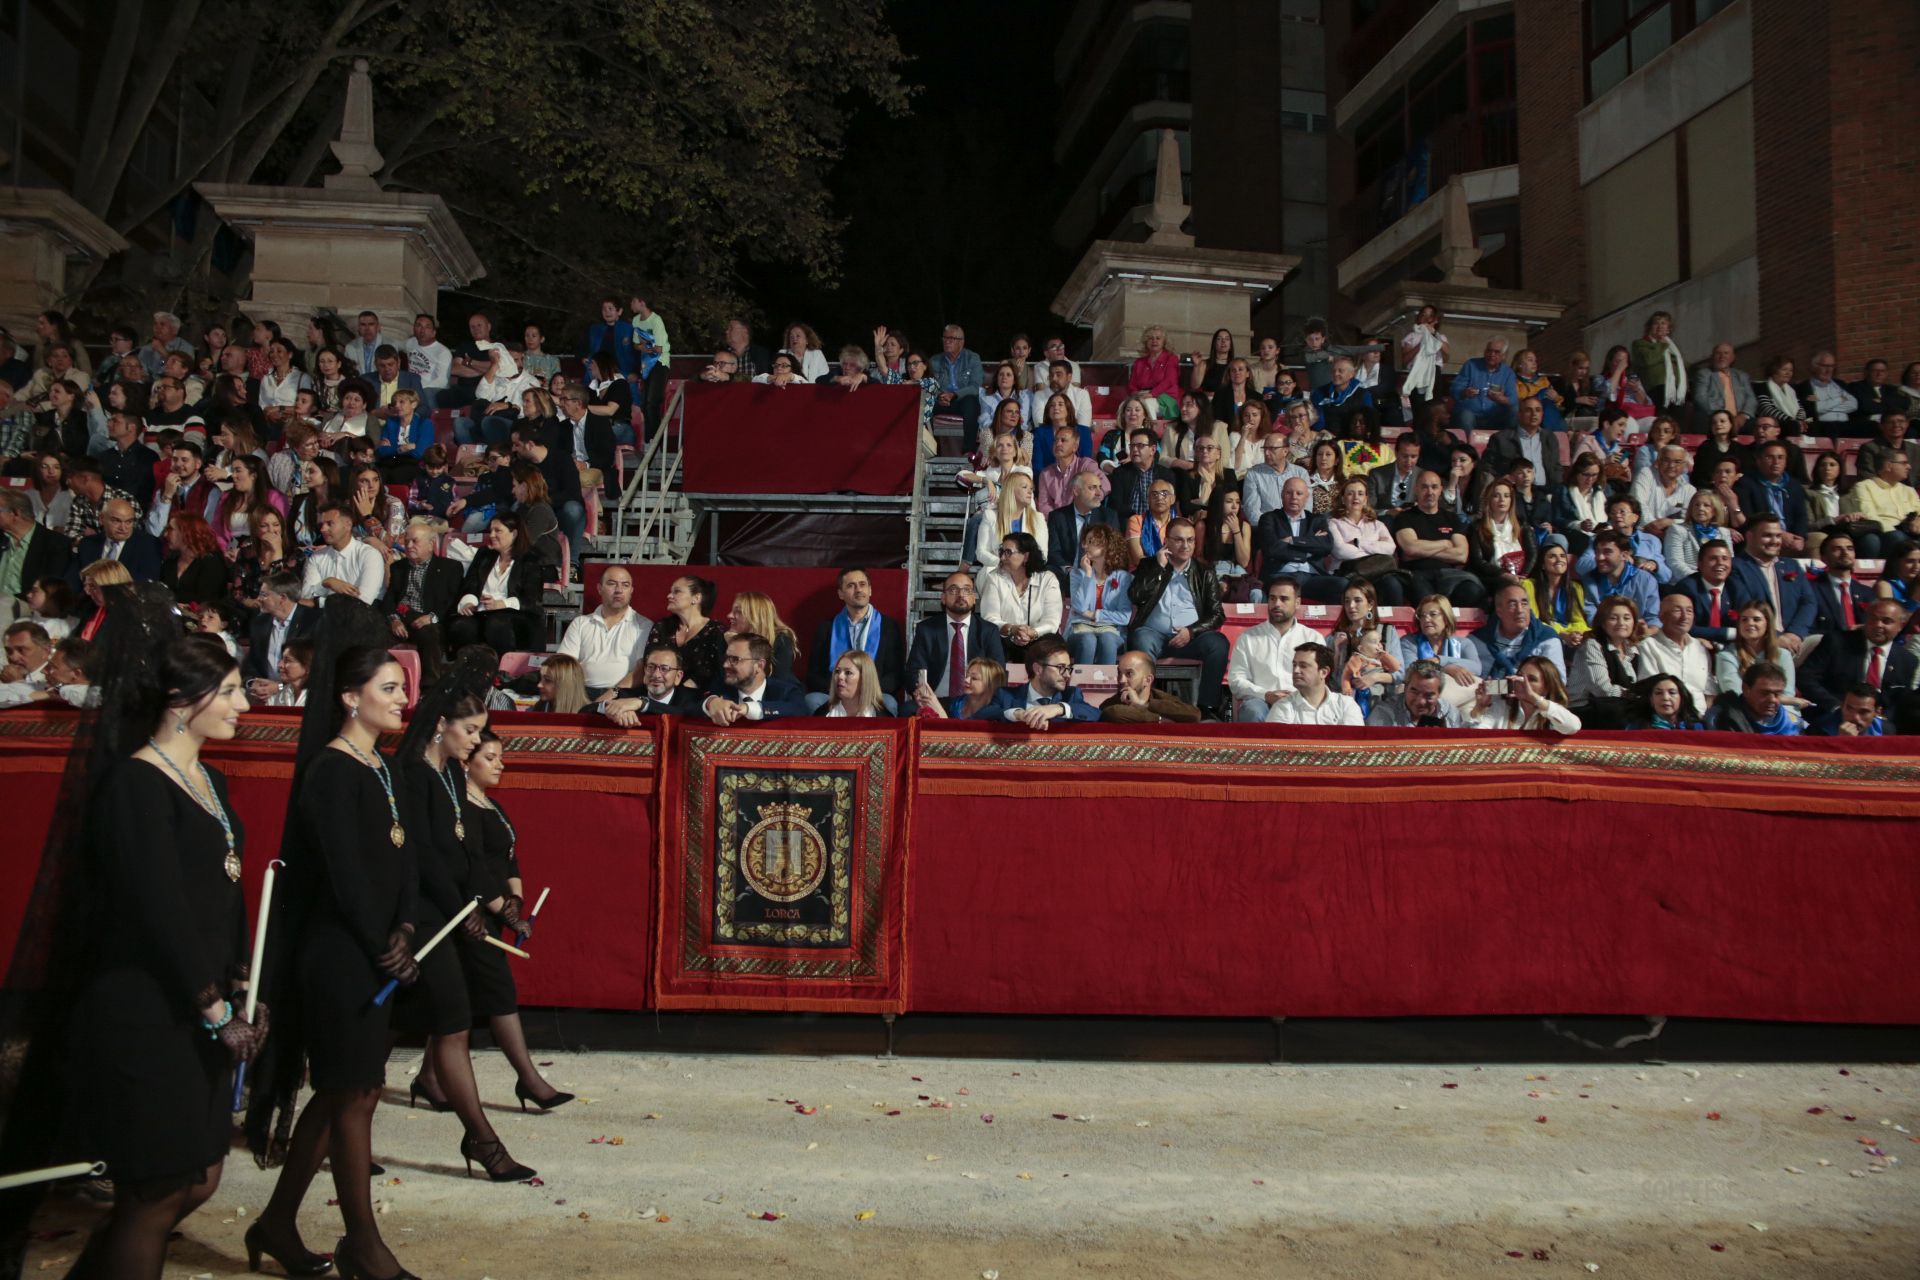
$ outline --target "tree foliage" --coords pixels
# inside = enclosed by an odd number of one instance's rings
[[[387,189],[429,191],[447,198],[488,267],[481,294],[574,314],[595,296],[645,286],[680,327],[707,328],[739,305],[738,273],[748,263],[798,263],[824,286],[837,277],[841,225],[826,187],[852,112],[871,105],[904,116],[911,96],[899,73],[903,58],[879,0],[189,0],[123,0],[114,10],[84,133],[95,141],[75,181],[76,198],[125,232],[150,222],[195,181],[307,186],[334,167],[325,144],[336,135],[347,71],[356,56],[369,59],[375,84],[376,140],[386,162],[375,178]],[[189,131],[178,179],[155,189],[127,180],[138,137],[158,103],[197,98],[212,106],[208,123]]]

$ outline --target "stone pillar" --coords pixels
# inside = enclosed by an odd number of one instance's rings
[[[463,287],[486,273],[476,254],[440,196],[383,191],[372,176],[385,162],[375,145],[371,81],[366,60],[356,60],[349,82],[340,138],[330,144],[342,170],[325,178],[323,189],[196,183],[196,189],[231,227],[253,241],[252,290],[245,304],[249,317],[276,320],[288,333],[303,334],[308,316],[330,309],[348,320],[364,309],[377,313],[384,333],[396,345],[409,335],[415,314],[437,312],[439,289]]]
[[[1130,359],[1139,354],[1141,332],[1155,323],[1166,328],[1168,348],[1178,353],[1209,350],[1213,333],[1223,327],[1234,333],[1238,350],[1251,348],[1251,314],[1254,303],[1276,288],[1299,263],[1297,256],[1245,251],[1202,249],[1181,228],[1191,210],[1182,200],[1178,144],[1173,130],[1161,132],[1147,243],[1100,241],[1092,245],[1053,303],[1052,310],[1074,325],[1092,327],[1092,360]]]
[[[35,316],[46,309],[69,310],[75,292],[68,284],[70,267],[98,261],[129,247],[123,237],[64,192],[53,188],[0,187],[0,321],[24,348],[32,347]]]

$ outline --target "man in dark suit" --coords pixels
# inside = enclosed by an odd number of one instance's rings
[[[1741,510],[1750,518],[1765,514],[1777,516],[1781,520],[1783,532],[1782,546],[1784,554],[1797,555],[1805,550],[1808,527],[1808,511],[1804,486],[1788,473],[1788,449],[1783,441],[1775,440],[1760,447],[1756,457],[1755,474],[1742,477],[1733,488]]]
[[[597,705],[607,717],[623,727],[636,727],[640,715],[667,714],[682,715],[700,712],[704,698],[701,693],[683,686],[685,675],[683,663],[678,649],[668,644],[656,643],[647,648],[638,666],[643,688],[632,696],[610,699]]]
[[[429,527],[418,525],[409,527],[402,543],[403,557],[393,566],[381,607],[396,640],[412,643],[420,653],[423,680],[430,682],[437,678],[444,665],[446,650],[445,621],[455,616],[464,575],[461,567],[448,558],[436,555],[438,538]]]
[[[320,610],[300,605],[302,583],[300,575],[288,570],[275,570],[262,580],[260,591],[261,610],[249,624],[249,648],[240,670],[250,697],[263,703],[279,689],[279,659],[286,644],[296,640],[310,638],[317,628]]]
[[[162,561],[162,552],[158,539],[139,526],[136,510],[131,501],[124,498],[108,499],[99,512],[100,530],[82,539],[75,548],[67,569],[67,580],[77,591],[80,586],[79,571],[98,560],[111,559],[125,564],[135,583],[152,582],[158,576]]]
[[[917,626],[907,660],[908,677],[916,681],[922,672],[935,693],[943,699],[963,695],[966,666],[976,658],[987,658],[1005,665],[1004,648],[996,627],[984,621],[977,613],[977,591],[968,570],[960,569],[947,576],[942,587],[942,612],[925,618]]]
[[[1799,562],[1781,558],[1785,535],[1780,518],[1767,511],[1750,517],[1745,526],[1745,544],[1734,571],[1740,604],[1757,597],[1774,609],[1776,630],[1782,644],[1797,656],[1814,625],[1817,608],[1815,592]]]
[[[1064,591],[1065,582],[1078,558],[1081,537],[1089,526],[1103,525],[1123,531],[1124,524],[1115,510],[1102,503],[1101,476],[1088,470],[1077,475],[1072,486],[1073,501],[1050,512],[1047,519],[1049,557],[1047,567],[1062,577]]]
[[[1839,708],[1845,689],[1861,682],[1879,690],[1882,703],[1897,713],[1920,697],[1915,688],[1916,669],[1920,661],[1898,637],[1906,621],[1906,610],[1894,600],[1877,600],[1866,609],[1862,628],[1826,636],[1797,674],[1797,692],[1813,704],[1812,719],[1824,716]]]
[[[1281,508],[1264,513],[1254,534],[1253,545],[1260,551],[1263,586],[1284,575],[1298,580],[1301,596],[1319,603],[1340,603],[1347,580],[1324,572],[1324,564],[1334,552],[1328,517],[1308,511],[1308,483],[1294,475],[1283,483]]]
[[[1813,632],[1823,636],[1857,629],[1864,621],[1867,608],[1876,597],[1873,588],[1855,579],[1856,549],[1851,535],[1841,531],[1830,531],[1821,545],[1819,552],[1826,570],[1812,577],[1816,608]]]
[[[1507,476],[1517,461],[1524,458],[1534,463],[1534,492],[1544,494],[1561,484],[1561,466],[1557,442],[1552,433],[1544,431],[1544,407],[1535,396],[1520,400],[1517,410],[1517,425],[1501,430],[1490,440],[1482,457],[1482,469],[1485,476]]]
[[[1146,513],[1147,508],[1146,495],[1154,482],[1163,480],[1174,485],[1174,474],[1171,469],[1158,464],[1158,447],[1153,431],[1148,428],[1136,428],[1129,437],[1127,444],[1129,461],[1115,469],[1110,476],[1111,485],[1106,504],[1117,516],[1119,527],[1124,529],[1129,516]]]
[[[1742,603],[1759,595],[1762,589],[1756,580],[1736,581],[1734,556],[1730,547],[1720,539],[1712,539],[1699,549],[1697,571],[1675,581],[1673,588],[1685,593],[1693,605],[1693,623],[1688,634],[1711,645],[1727,644],[1735,638],[1737,612]]]
[[[1395,441],[1395,462],[1390,466],[1378,467],[1366,475],[1369,488],[1369,504],[1382,522],[1390,522],[1397,513],[1413,507],[1415,483],[1421,471],[1422,442],[1413,432],[1406,432]],[[1444,468],[1436,474],[1446,475]]]
[[[31,501],[23,489],[0,489],[0,539],[0,596],[10,595],[23,599],[41,577],[64,577],[68,568],[71,548],[64,536],[35,523]]]
[[[1074,664],[1065,641],[1057,635],[1049,634],[1036,639],[1025,651],[1029,678],[1024,686],[1004,686],[996,692],[994,699],[976,712],[975,719],[1020,723],[1031,729],[1046,730],[1052,721],[1059,719],[1087,722],[1098,719],[1098,713],[1071,684]]]
[[[720,675],[701,704],[701,709],[716,726],[809,715],[804,689],[795,681],[771,679],[772,647],[768,639],[748,633],[728,639]]]
[[[890,715],[897,713],[897,695],[902,687],[901,661],[906,647],[899,622],[882,615],[871,603],[873,591],[869,574],[862,568],[845,568],[838,574],[837,591],[844,608],[816,628],[808,666],[806,702],[810,710],[815,710],[829,702],[833,667],[849,649],[864,649],[876,664],[882,696]]]
[[[381,344],[377,349],[370,372],[368,365],[359,365],[360,370],[374,390],[376,403],[372,407],[380,417],[390,419],[398,416],[398,411],[393,405],[393,398],[400,390],[410,390],[420,395],[422,387],[419,375],[404,367],[399,351],[391,345]]]

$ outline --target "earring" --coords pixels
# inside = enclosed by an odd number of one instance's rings
[[[358,715],[358,709],[357,705],[350,708],[350,718],[357,719]]]
[[[177,717],[174,731],[176,735],[183,734],[186,732],[187,719],[182,715]]]
[[[433,743],[437,745],[441,743],[444,735],[440,732],[436,732],[433,738]]]

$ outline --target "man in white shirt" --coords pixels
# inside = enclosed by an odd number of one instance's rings
[[[47,683],[46,668],[53,655],[53,643],[45,628],[34,621],[16,621],[6,629],[4,640],[5,664],[0,670],[0,683],[21,686],[27,691],[44,689]]]
[[[1283,576],[1268,586],[1268,620],[1244,632],[1234,645],[1226,677],[1237,723],[1265,722],[1272,707],[1293,694],[1293,656],[1301,646],[1318,641],[1318,634],[1296,619],[1300,599],[1298,582]]]
[[[420,379],[423,406],[430,410],[437,406],[437,396],[447,388],[452,358],[449,349],[437,340],[437,325],[433,317],[423,313],[415,317],[412,336],[401,345],[401,351],[410,370]]]
[[[1685,512],[1695,493],[1695,488],[1686,477],[1690,465],[1685,448],[1678,444],[1669,444],[1662,447],[1653,466],[1635,478],[1630,492],[1641,504],[1642,530],[1662,538],[1668,526],[1685,518]]]
[[[1333,667],[1333,653],[1326,645],[1316,642],[1300,645],[1293,653],[1291,668],[1294,688],[1291,696],[1272,704],[1265,720],[1268,724],[1362,726],[1363,721],[1358,704],[1354,699],[1330,688],[1328,683]]]
[[[653,621],[629,607],[633,592],[632,574],[625,566],[613,565],[604,570],[599,582],[600,604],[595,610],[571,620],[555,652],[577,659],[581,665],[589,699],[598,702],[609,696],[634,671],[652,633]]]
[[[1811,361],[1812,373],[1806,384],[1805,398],[1813,403],[1815,419],[1822,423],[1846,423],[1858,409],[1858,402],[1855,396],[1835,378],[1837,359],[1832,351],[1819,351],[1814,354]]]
[[[1673,675],[1688,690],[1698,714],[1713,704],[1710,691],[1712,659],[1705,645],[1690,634],[1694,619],[1693,599],[1683,590],[1669,587],[1660,600],[1660,630],[1648,635],[1638,646],[1635,657],[1636,676],[1642,679],[1661,674]]]
[[[320,506],[319,529],[324,544],[311,554],[306,564],[302,588],[302,598],[321,605],[333,595],[349,595],[371,605],[379,599],[386,577],[385,557],[372,544],[354,539],[354,522],[342,504],[330,502]]]
[[[1090,395],[1083,388],[1073,385],[1073,365],[1065,359],[1049,361],[1046,385],[1026,393],[1026,421],[1033,429],[1045,424],[1044,409],[1055,394],[1066,395],[1073,407],[1073,422],[1082,427],[1092,427],[1092,415]]]

